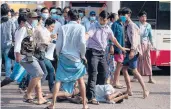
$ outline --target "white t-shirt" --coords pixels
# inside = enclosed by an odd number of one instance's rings
[[[115,90],[112,85],[108,84],[104,85],[96,85],[95,88],[95,96],[97,101],[102,102],[108,102],[106,99],[106,95],[109,95],[115,92]]]

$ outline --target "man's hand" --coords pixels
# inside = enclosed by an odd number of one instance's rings
[[[57,34],[52,34],[51,37],[53,39],[57,39]]]
[[[130,49],[129,48],[125,48],[123,46],[121,50],[125,53],[127,52],[125,51],[130,51]]]
[[[16,62],[18,62],[18,64],[21,60],[20,52],[19,54],[17,51],[16,56]]]
[[[87,59],[84,57],[82,58],[83,64],[87,64]]]
[[[135,54],[134,50],[131,50],[129,56],[129,58],[130,60],[134,58]]]

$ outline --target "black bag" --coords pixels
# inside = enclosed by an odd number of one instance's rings
[[[33,62],[33,58],[32,57],[34,54],[35,50],[35,46],[33,38],[33,33],[32,29],[27,28],[27,37],[26,37],[22,40],[21,47],[21,54],[26,56],[26,60],[29,62]]]
[[[15,60],[14,51],[14,46],[12,46],[9,51],[8,53],[8,57],[13,60]]]

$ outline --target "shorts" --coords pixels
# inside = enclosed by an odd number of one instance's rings
[[[137,68],[137,63],[139,55],[139,53],[134,56],[130,61],[129,57],[129,53],[126,53],[126,57],[125,57],[123,62],[123,66],[129,66],[129,68],[133,69]]]
[[[121,64],[124,60],[124,55],[122,54],[114,54],[114,58],[116,62],[120,62]]]
[[[41,77],[45,74],[44,73],[38,62],[39,61],[35,58],[33,58],[33,62],[21,62],[21,64],[25,69],[31,77],[32,79],[37,77]]]

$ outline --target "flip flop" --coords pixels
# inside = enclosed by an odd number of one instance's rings
[[[52,109],[54,108],[45,107],[47,108],[43,108],[46,109]]]
[[[33,103],[37,105],[47,104],[51,104],[52,103],[48,100],[40,104],[39,104],[37,100],[33,101]]]
[[[24,99],[23,101],[27,103],[33,103],[34,99]]]

